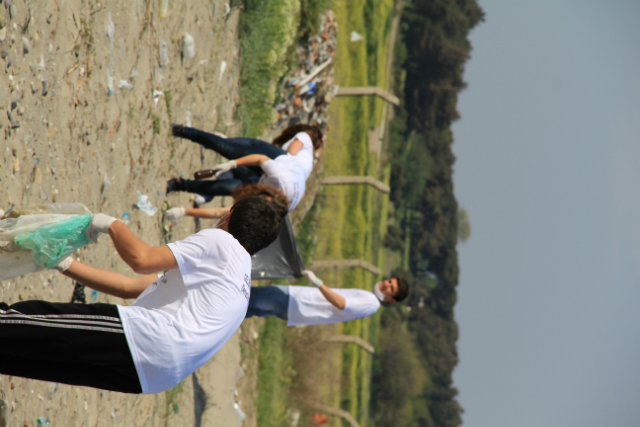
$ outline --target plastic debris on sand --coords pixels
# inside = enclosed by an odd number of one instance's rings
[[[153,206],[149,200],[148,195],[145,194],[138,190],[138,198],[136,203],[134,206],[148,215],[152,216],[159,210]]]

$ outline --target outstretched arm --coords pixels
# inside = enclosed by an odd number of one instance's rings
[[[186,216],[207,219],[214,219],[221,218],[230,212],[231,207],[205,208],[192,208],[176,207],[168,210],[165,213],[166,218],[172,221],[176,221]]]
[[[147,287],[157,279],[156,274],[132,278],[112,272],[95,268],[82,263],[78,261],[73,260],[70,265],[62,274],[100,292],[125,299],[137,298]]]
[[[123,222],[107,215],[99,213],[94,216],[86,231],[87,237],[97,242],[98,233],[108,233],[112,239],[118,253],[125,262],[138,274],[149,274],[179,268],[173,254],[167,246],[159,247],[152,247],[136,237]]]
[[[317,278],[313,272],[305,269],[302,273],[314,286],[318,287],[320,291],[327,300],[329,302],[337,308],[341,310],[345,309],[346,303],[346,299],[342,296],[328,288],[321,280]]]
[[[222,217],[230,212],[231,207],[220,207],[216,208],[209,208],[205,209],[199,208],[185,208],[185,215],[197,218],[210,219],[222,218]]]
[[[168,246],[156,247],[152,247],[135,236],[122,221],[114,221],[109,228],[109,234],[120,257],[138,274],[149,274],[179,268],[173,254]]]
[[[262,166],[263,163],[269,160],[271,160],[268,156],[259,154],[252,154],[236,159],[235,161],[238,166]]]

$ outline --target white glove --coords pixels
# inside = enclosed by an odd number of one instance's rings
[[[63,272],[67,270],[71,265],[74,259],[70,256],[61,261],[58,265],[57,265],[52,268],[62,273]]]
[[[183,207],[177,207],[169,209],[165,212],[165,216],[168,220],[172,221],[176,221],[184,217],[185,215],[185,208]]]
[[[215,175],[213,176],[214,180],[216,178],[223,173],[233,169],[237,168],[237,164],[235,160],[231,160],[231,161],[224,163],[223,163],[212,168],[212,170],[213,170],[217,171]]]
[[[323,281],[316,277],[314,273],[312,271],[308,270],[303,270],[302,272],[303,276],[307,278],[314,286],[319,287],[323,284]]]
[[[94,215],[87,229],[86,234],[87,239],[91,240],[95,243],[97,243],[98,235],[100,233],[108,234],[109,226],[118,219],[101,213],[97,213],[99,214]]]

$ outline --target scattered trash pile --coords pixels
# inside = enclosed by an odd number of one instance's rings
[[[300,60],[298,67],[283,79],[279,102],[274,106],[279,115],[275,128],[287,127],[299,123],[318,125],[323,131],[328,130],[328,122],[327,112],[330,102],[337,92],[338,86],[334,84],[333,69],[332,64],[337,44],[337,37],[338,25],[332,11],[326,9],[318,34],[309,38],[306,45],[300,45],[298,49]]]

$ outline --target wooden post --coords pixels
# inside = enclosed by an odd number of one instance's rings
[[[370,354],[374,354],[375,350],[373,346],[368,342],[358,336],[352,335],[334,335],[324,340],[328,342],[348,343],[352,343],[362,348]]]
[[[359,184],[370,185],[384,193],[390,193],[390,187],[377,179],[370,176],[333,176],[329,177],[322,178],[322,185],[344,185]]]
[[[380,269],[368,262],[364,260],[358,259],[348,259],[344,260],[322,260],[313,262],[311,268],[313,270],[339,269],[350,268],[361,268],[366,270],[376,275],[380,275],[381,273]]]
[[[336,96],[372,96],[370,95],[378,96],[384,100],[396,106],[400,104],[398,97],[384,90],[377,87],[339,87]]]

